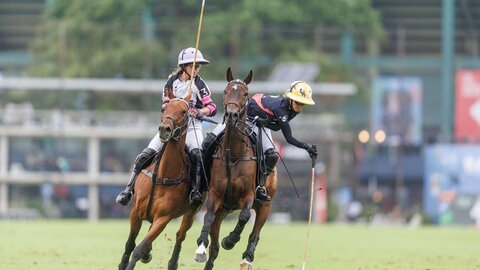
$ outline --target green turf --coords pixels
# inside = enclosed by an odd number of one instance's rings
[[[311,231],[306,270],[371,270],[378,269],[441,270],[467,270],[480,269],[480,231],[470,228],[445,228],[427,227],[418,229],[357,226],[326,225],[322,226],[314,225]],[[116,269],[119,261],[128,232],[129,222],[123,221],[102,221],[98,223],[91,223],[84,221],[48,221],[22,222],[0,221],[0,270],[65,270]],[[259,270],[280,270],[301,269],[307,230],[306,224],[283,225],[267,224],[262,233],[260,242],[257,248],[254,269]],[[170,224],[154,243],[152,254],[154,259],[148,264],[138,263],[136,269],[165,269],[173,247],[173,239],[180,222],[176,221]],[[237,269],[252,225],[248,224],[241,241],[234,249],[229,251],[221,250],[214,269]],[[193,254],[196,247],[194,243],[200,231],[200,223],[196,222],[190,231],[181,253],[179,269],[203,269],[203,265],[193,261]],[[222,237],[235,225],[228,221],[222,228]],[[140,240],[149,224],[145,223]]]

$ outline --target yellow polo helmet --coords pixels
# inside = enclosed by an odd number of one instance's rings
[[[315,103],[313,99],[312,98],[312,90],[310,86],[310,85],[303,81],[294,81],[287,90],[286,95],[289,98],[297,102],[307,105],[314,105]]]

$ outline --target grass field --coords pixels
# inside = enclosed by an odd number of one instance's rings
[[[376,269],[441,270],[467,270],[480,269],[480,231],[470,228],[444,228],[428,227],[416,229],[358,226],[326,225],[313,225],[311,233],[308,258],[306,262],[306,270],[372,270]],[[20,222],[0,221],[0,270],[87,270],[116,269],[127,237],[129,224],[125,219],[121,221],[102,221],[98,223],[91,223],[84,221],[26,221]],[[301,269],[307,230],[306,224],[281,225],[267,224],[263,230],[253,266],[255,270],[280,270]],[[152,252],[153,260],[148,264],[138,263],[136,269],[165,269],[173,247],[173,241],[179,222],[175,221],[170,224],[154,243]],[[248,224],[241,241],[233,250],[227,251],[222,249],[215,265],[215,269],[225,270],[238,268],[252,224]],[[200,231],[200,223],[196,222],[190,231],[184,244],[179,263],[179,269],[191,270],[196,269],[203,269],[203,265],[193,261],[193,254],[196,247],[194,243]],[[222,228],[222,237],[235,226],[233,222],[226,222]],[[149,225],[145,222],[138,243],[139,243]]]

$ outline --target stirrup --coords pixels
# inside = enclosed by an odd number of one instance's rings
[[[271,197],[267,194],[267,191],[265,187],[263,186],[257,186],[256,191],[256,200],[263,202],[267,201],[271,201]]]
[[[192,189],[189,195],[189,204],[191,205],[195,205],[199,204],[203,201],[201,193],[197,190],[196,189]]]

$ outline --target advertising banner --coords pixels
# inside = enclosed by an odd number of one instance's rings
[[[459,142],[478,141],[480,140],[480,70],[459,70],[456,74],[456,91],[455,114],[455,137]]]
[[[372,91],[372,132],[374,133],[380,130],[384,131],[386,135],[386,142],[392,144],[397,143],[413,145],[417,145],[421,143],[422,136],[421,131],[422,119],[421,115],[422,107],[422,80],[418,77],[381,76],[374,80]]]
[[[424,194],[424,209],[426,214],[431,218],[441,224],[469,224],[473,222],[470,214],[477,198],[480,197],[480,146],[466,145],[436,145],[426,147],[424,154],[425,161]]]

